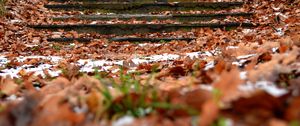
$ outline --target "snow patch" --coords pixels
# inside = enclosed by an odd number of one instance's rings
[[[19,77],[18,72],[23,69],[27,72],[35,72],[35,75],[41,75],[45,78],[44,71],[44,70],[48,70],[48,72],[52,77],[58,76],[62,72],[59,70],[50,70],[54,67],[57,66],[59,62],[63,59],[63,57],[55,56],[20,56],[15,58],[19,62],[23,62],[29,59],[46,59],[52,62],[50,63],[52,64],[41,64],[37,66],[29,65],[24,65],[16,67],[17,68],[4,69],[0,71],[0,76],[6,77],[7,76],[18,78]],[[115,65],[123,66],[124,62],[124,60],[117,60],[113,61],[103,60],[81,59],[74,64],[79,66],[80,68],[80,72],[94,72],[96,67],[97,68],[101,71],[110,71],[114,73],[119,71],[119,69],[113,69],[111,68]],[[180,58],[181,57],[199,58],[202,56],[212,56],[212,53],[217,51],[213,51],[211,52],[207,51],[203,53],[201,52],[194,52],[183,54],[185,55],[171,54],[153,55],[131,59],[132,62],[137,65],[140,64],[145,63],[149,63],[165,61],[172,61]],[[4,66],[11,61],[4,56],[0,56],[0,66]],[[214,62],[209,62],[206,66],[206,70],[207,70],[214,67]]]
[[[265,91],[273,96],[278,97],[279,97],[286,94],[287,93],[289,92],[285,89],[279,88],[273,83],[268,81],[259,81],[255,83],[254,84],[250,82],[248,82],[245,84],[240,86],[239,89],[242,91],[250,91],[248,92],[254,91],[258,89],[264,90]]]
[[[248,34],[254,32],[256,30],[250,29],[244,29],[241,31],[245,34]]]
[[[246,59],[256,56],[258,54],[250,54],[248,55],[244,55],[235,57],[239,60],[242,59]]]
[[[227,45],[226,50],[233,49],[238,49],[240,47],[236,46],[228,46]]]
[[[186,55],[192,59],[197,58],[199,58],[201,54],[201,52],[194,52],[190,53],[186,53]]]
[[[241,72],[240,73],[240,78],[244,80],[247,79],[247,72],[245,71]]]
[[[130,126],[134,121],[134,117],[130,116],[125,116],[120,118],[111,124],[113,125],[111,126]]]
[[[207,63],[204,69],[204,70],[208,70],[212,68],[214,68],[215,64],[215,62],[213,61],[211,61]]]

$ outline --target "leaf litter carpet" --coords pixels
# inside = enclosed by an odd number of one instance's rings
[[[61,31],[37,30],[27,27],[28,24],[72,24],[80,22],[84,24],[119,23],[175,23],[171,21],[152,21],[148,22],[132,20],[122,21],[117,20],[101,21],[80,21],[76,20],[54,21],[48,17],[82,14],[78,11],[54,11],[44,8],[44,4],[49,2],[41,0],[9,0],[6,4],[6,14],[0,18],[0,48],[1,52],[0,61],[0,126],[38,126],[42,125],[51,126],[94,126],[103,125],[124,126],[128,125],[133,126],[147,125],[164,126],[208,126],[212,125],[221,126],[233,126],[237,125],[246,126],[300,126],[300,53],[300,0],[260,0],[248,1],[242,8],[226,10],[228,12],[255,12],[250,21],[262,25],[254,28],[237,28],[229,29],[217,28],[213,29],[207,28],[194,29],[190,31],[176,31],[165,33],[134,34],[130,36],[145,37],[193,37],[197,39],[190,41],[177,41],[152,43],[111,42],[104,38],[116,36],[114,35],[102,35],[94,33],[78,33],[74,31]],[[48,37],[52,38],[67,37],[86,37],[97,38],[88,43],[78,42],[64,43],[47,41]],[[225,20],[244,21],[248,20],[238,17],[228,17],[223,20],[213,20],[213,22],[221,22]],[[209,11],[192,11],[188,13],[209,13]],[[222,11],[216,11],[213,13],[222,13]],[[87,14],[94,12],[83,12]]]

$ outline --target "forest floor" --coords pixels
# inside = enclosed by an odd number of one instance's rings
[[[61,21],[53,20],[49,17],[81,14],[81,11],[53,11],[43,7],[47,3],[56,3],[43,0],[7,0],[4,13],[0,20],[0,126],[71,126],[75,125],[90,126],[105,126],[109,125],[118,126],[134,125],[157,126],[247,126],[300,126],[300,0],[251,0],[241,8],[228,10],[224,12],[253,12],[254,16],[249,19],[234,17],[228,17],[223,20],[214,20],[209,22],[224,22],[228,21],[251,22],[260,26],[252,28],[199,28],[188,31],[178,31],[163,33],[155,33],[127,35],[124,37],[146,37],[150,38],[163,37],[192,37],[197,39],[190,41],[179,41],[175,40],[170,42],[161,41],[157,43],[149,42],[138,43],[126,42],[114,42],[108,41],[107,37],[113,37],[117,35],[102,35],[94,33],[82,33],[60,30],[55,32],[48,30],[38,30],[28,27],[28,25],[45,24],[101,24],[105,23],[114,24],[177,24],[173,21],[139,21],[134,19],[123,21],[117,19],[106,21],[83,21],[73,20]],[[60,38],[58,37],[95,38],[90,42],[49,42],[46,38]],[[191,11],[187,13],[223,13],[223,11]],[[88,15],[93,12],[83,12]],[[161,12],[162,15],[170,12]]]

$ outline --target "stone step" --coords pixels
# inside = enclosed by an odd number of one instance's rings
[[[231,8],[243,6],[244,2],[183,2],[169,3],[165,2],[149,3],[124,3],[108,2],[104,2],[98,3],[100,2],[96,3],[85,3],[79,4],[81,3],[53,4],[48,4],[44,5],[46,8],[56,10],[78,10],[82,11],[91,10],[98,12],[105,13],[140,13],[138,14],[145,13],[153,12],[170,11],[180,11],[201,10],[207,9],[212,10],[218,10]]]
[[[108,34],[123,35],[138,34],[149,33],[164,32],[168,32],[180,30],[190,30],[194,28],[199,28],[208,27],[212,28],[237,27],[254,27],[259,26],[252,23],[251,23],[230,22],[226,23],[207,23],[187,24],[76,24],[72,25],[68,24],[61,24],[55,25],[57,24],[51,25],[52,24],[42,25],[29,25],[27,26],[33,28],[37,29],[52,30],[52,31],[62,29],[67,31],[71,31],[72,30],[77,31],[80,33],[90,33],[92,32],[102,34]]]
[[[200,0],[49,0],[47,1],[60,2],[197,2]]]
[[[235,12],[231,13],[221,13],[213,14],[215,13],[207,14],[181,14],[161,15],[141,14],[123,14],[103,15],[78,15],[68,16],[52,17],[53,20],[67,20],[71,19],[78,20],[96,20],[105,21],[114,19],[123,20],[128,20],[132,19],[149,21],[154,20],[174,20],[182,22],[197,21],[206,21],[214,19],[222,19],[228,17],[226,16],[237,17],[241,16],[246,17],[250,17],[254,14],[253,13],[239,12]]]
[[[197,39],[195,38],[166,38],[168,37],[164,38],[149,38],[133,37],[116,37],[112,38],[109,38],[107,39],[111,42],[127,42],[125,41],[132,42],[167,42],[175,40],[180,41],[189,41]],[[90,41],[97,39],[95,38],[71,38],[64,37],[60,38],[48,38],[47,41],[52,42],[72,42],[76,41],[81,42],[92,42]]]

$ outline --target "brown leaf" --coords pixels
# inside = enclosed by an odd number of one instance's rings
[[[94,113],[95,113],[101,110],[101,107],[104,107],[102,103],[103,97],[100,93],[100,92],[96,90],[92,90],[91,92],[87,97],[87,102],[86,100],[89,110]]]
[[[238,90],[238,86],[244,82],[241,78],[240,80],[240,73],[238,69],[236,68],[235,68],[228,72],[227,71],[223,71],[221,75],[219,80],[213,84],[214,87],[220,91],[221,95],[221,100],[224,102],[229,102],[238,98],[241,96],[241,92]]]
[[[33,65],[37,64],[38,62],[39,64],[39,60],[35,58],[31,58],[33,59],[29,59],[24,62],[24,64]]]
[[[92,90],[92,88],[99,89],[103,89],[103,84],[100,83],[100,81],[93,77],[88,76],[84,75],[86,76],[81,77],[77,80],[76,81],[72,87],[71,90],[76,91],[81,91],[79,90],[86,92],[88,92]]]
[[[58,92],[64,89],[68,86],[70,85],[70,81],[68,79],[61,77],[57,77],[59,78],[55,79],[50,82],[48,82],[46,86],[42,87],[40,91],[41,91],[41,93],[46,95],[49,94],[53,94]]]
[[[15,105],[9,105],[7,109],[6,110],[6,116],[7,116],[10,118],[7,120],[4,121],[10,121],[10,122],[12,125],[13,126],[17,126],[30,125],[30,124],[33,119],[35,114],[34,115],[36,108],[37,110],[38,105],[42,98],[39,94],[32,94],[28,96],[25,96],[24,98],[19,104]],[[0,124],[3,123],[1,119],[0,120]],[[9,122],[5,122],[8,123],[10,123]]]
[[[203,70],[205,67],[207,63],[207,62],[203,60],[202,60],[198,62],[196,62],[193,64],[194,68],[194,69],[199,70]]]
[[[27,75],[27,73],[25,69],[21,69],[18,73],[21,77],[22,75],[22,77]]]
[[[299,109],[300,103],[300,97],[297,97],[293,99],[292,100],[290,104],[285,113],[285,119],[287,119],[289,121],[297,120],[300,119],[300,107]]]
[[[63,76],[70,80],[75,77],[76,77],[80,74],[79,71],[80,70],[79,66],[69,64],[68,63],[64,72],[63,71]]]
[[[184,92],[183,93],[181,89],[174,89],[172,90],[167,92],[168,99],[170,99],[170,102],[175,105],[185,105],[197,111],[202,111],[202,107],[204,103],[208,100],[212,99],[212,95],[209,91],[201,89],[197,89],[190,91]],[[160,112],[165,113],[169,116],[176,117],[181,117],[186,116],[186,117],[190,116],[188,112],[187,111],[183,109],[178,109],[180,110],[165,110]]]
[[[270,52],[268,52],[261,54],[258,58],[259,63],[260,62],[264,62],[269,61],[272,59],[272,56]]]
[[[182,76],[186,75],[186,71],[183,67],[179,66],[177,66],[175,67],[169,68],[169,74],[173,76]]]
[[[132,59],[128,59],[123,62],[123,66],[127,68],[135,67],[139,66],[133,62]]]
[[[154,81],[150,83],[156,84],[160,84],[158,85],[159,89],[164,90],[170,90],[175,89],[186,86],[190,85],[194,85],[195,83],[195,78],[191,77],[182,77],[178,79],[171,77],[168,77],[164,78],[164,81],[160,81],[155,79],[154,80],[150,80],[150,81]]]
[[[217,74],[221,74],[222,72],[226,67],[226,62],[223,60],[218,60],[218,61],[214,69]]]
[[[191,59],[190,57],[186,57],[183,62],[184,66],[189,70],[193,70],[194,65],[195,61],[196,60]]]
[[[290,48],[286,45],[281,45],[279,49],[280,54],[281,53],[284,53]]]
[[[299,46],[300,46],[300,34],[295,34],[297,35],[293,35],[291,38],[294,44],[294,45]]]
[[[190,106],[195,109],[201,110],[202,108],[202,106],[207,100],[212,98],[212,94],[208,91],[200,89],[196,89],[198,90],[194,90],[190,92],[187,92],[183,97],[184,100],[186,104]]]
[[[7,95],[11,95],[16,93],[18,91],[19,87],[12,79],[3,79],[5,80],[1,80],[0,85],[0,90],[3,94]]]
[[[267,126],[288,126],[287,122],[286,122],[282,120],[276,119],[272,119],[269,121],[269,125]]]
[[[245,119],[247,118],[251,118],[251,120],[244,120],[246,121],[252,125],[257,125],[263,123],[265,123],[266,120],[275,117],[279,113],[283,113],[283,111],[284,107],[279,98],[275,98],[275,97],[263,91],[258,91],[260,92],[257,92],[250,97],[245,98],[241,98],[238,100],[232,103],[232,108],[235,113],[240,117]],[[240,116],[240,115],[244,115],[245,116]]]
[[[201,89],[197,89],[195,90],[189,91],[182,94],[177,90],[171,91],[169,92],[169,96],[173,104],[185,104],[193,108],[194,109],[201,111],[202,109],[202,105],[208,100],[212,98],[212,94],[208,91]]]
[[[290,73],[291,71],[290,67],[288,67],[286,66],[294,62],[295,62],[299,54],[299,50],[298,48],[294,48],[287,54],[273,54],[272,58],[273,59],[269,61],[264,63],[259,64],[253,69],[249,71],[248,72],[248,77],[250,81],[255,82],[261,80],[276,81],[277,78],[279,73]]]
[[[206,101],[202,107],[202,111],[200,117],[200,121],[199,126],[208,126],[212,124],[218,117],[219,113],[219,109],[217,101],[216,101],[213,99]]]
[[[31,92],[35,92],[36,90],[32,83],[33,82],[29,79],[24,80],[24,84],[23,82],[24,87],[28,90],[27,91]]]
[[[55,95],[51,97],[46,101],[42,103],[44,104],[40,104],[39,111],[34,119],[32,126],[39,126],[44,125],[53,126],[57,125],[72,126],[78,124],[83,121],[84,117],[83,114],[78,114],[72,111],[71,108],[70,104],[69,104],[64,100],[64,96],[56,95]]]

